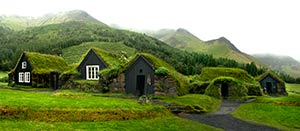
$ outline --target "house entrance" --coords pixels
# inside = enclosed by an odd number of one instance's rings
[[[145,75],[138,75],[136,81],[136,91],[137,95],[144,95],[145,83]]]
[[[53,89],[55,89],[55,90],[59,88],[59,74],[57,73],[52,72],[51,74],[50,72],[50,82],[52,83],[50,83]]]
[[[272,90],[272,83],[270,82],[266,82],[266,87],[267,93],[273,93]]]
[[[228,99],[229,93],[229,88],[228,90],[229,86],[228,83],[223,83],[221,86],[221,93],[222,97],[226,99],[227,97]]]

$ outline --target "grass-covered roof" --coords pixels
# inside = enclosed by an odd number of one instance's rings
[[[269,75],[275,79],[279,82],[281,83],[285,83],[280,77],[273,72],[269,70],[270,71],[267,71],[264,73],[260,75],[255,78],[257,81],[261,81],[263,79],[267,76]]]
[[[33,72],[38,73],[58,72],[62,72],[69,69],[67,64],[62,57],[57,56],[53,55],[42,54],[34,52],[25,52],[26,57],[27,55],[28,60],[32,66],[33,68]]]
[[[232,68],[216,67],[205,67],[203,68],[202,69],[201,74],[194,77],[195,80],[206,81],[210,81],[218,77],[232,77],[241,80],[245,82],[252,83],[255,81],[252,76],[251,76],[244,70],[236,68]]]
[[[69,67],[63,58],[58,56],[53,55],[43,54],[35,52],[24,52],[19,59],[20,60],[24,54],[28,59],[29,63],[31,64],[33,69],[32,71],[33,73],[42,74],[47,74],[51,72],[57,72],[61,73],[70,69]],[[16,65],[13,70],[8,74],[10,74],[14,73],[16,68],[17,68],[17,65]],[[18,64],[21,61],[19,60]]]
[[[120,64],[120,60],[118,58],[121,56],[114,55],[104,50],[97,48],[93,47],[95,48],[92,48],[98,56],[102,59],[103,59],[103,60],[108,66],[109,68],[109,66],[118,65]]]
[[[135,54],[136,50],[127,46],[122,43],[118,42],[119,43],[111,42],[90,42],[86,43],[83,43],[79,45],[63,49],[62,55],[65,59],[68,64],[77,64],[79,65],[80,63],[86,55],[91,48],[98,49],[102,50],[99,52],[106,52],[106,54],[122,55],[123,54],[127,55],[127,57],[133,56]],[[103,56],[101,56],[106,63],[109,64],[108,61],[105,60],[105,55]],[[100,53],[98,54],[102,54],[104,53]]]

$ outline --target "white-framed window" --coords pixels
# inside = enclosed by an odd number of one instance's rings
[[[26,69],[27,65],[27,62],[25,61],[23,62],[22,63],[22,69]]]
[[[25,72],[25,77],[24,82],[26,83],[30,83],[30,72]]]
[[[22,83],[25,81],[24,74],[24,72],[19,72],[19,82]]]
[[[86,68],[86,79],[89,80],[99,80],[98,71],[99,73],[99,65],[87,65]]]

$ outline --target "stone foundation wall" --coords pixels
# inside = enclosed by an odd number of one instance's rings
[[[174,79],[168,76],[156,76],[154,77],[155,81],[154,88],[154,93],[155,91],[154,95],[161,96],[177,96],[177,88],[176,90],[177,85],[177,81]]]
[[[113,93],[125,93],[125,74],[123,73],[119,75],[118,76],[118,77],[113,79],[112,81],[113,82],[108,85],[110,89],[110,92]]]
[[[177,91],[176,89],[177,85],[177,81],[174,79],[168,76],[163,76],[165,77],[159,76],[155,76],[154,79],[154,95],[161,96],[177,96]],[[125,93],[125,74],[123,73],[118,76],[118,77],[113,79],[112,81],[113,82],[108,85],[111,93]]]

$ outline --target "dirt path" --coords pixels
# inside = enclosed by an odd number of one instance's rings
[[[233,101],[229,101],[223,100],[219,110],[213,113],[205,114],[180,114],[177,116],[184,118],[192,120],[198,122],[207,124],[215,127],[220,128],[227,131],[277,131],[279,130],[271,127],[259,125],[247,122],[244,121],[233,117],[229,114],[232,112],[243,102]]]

